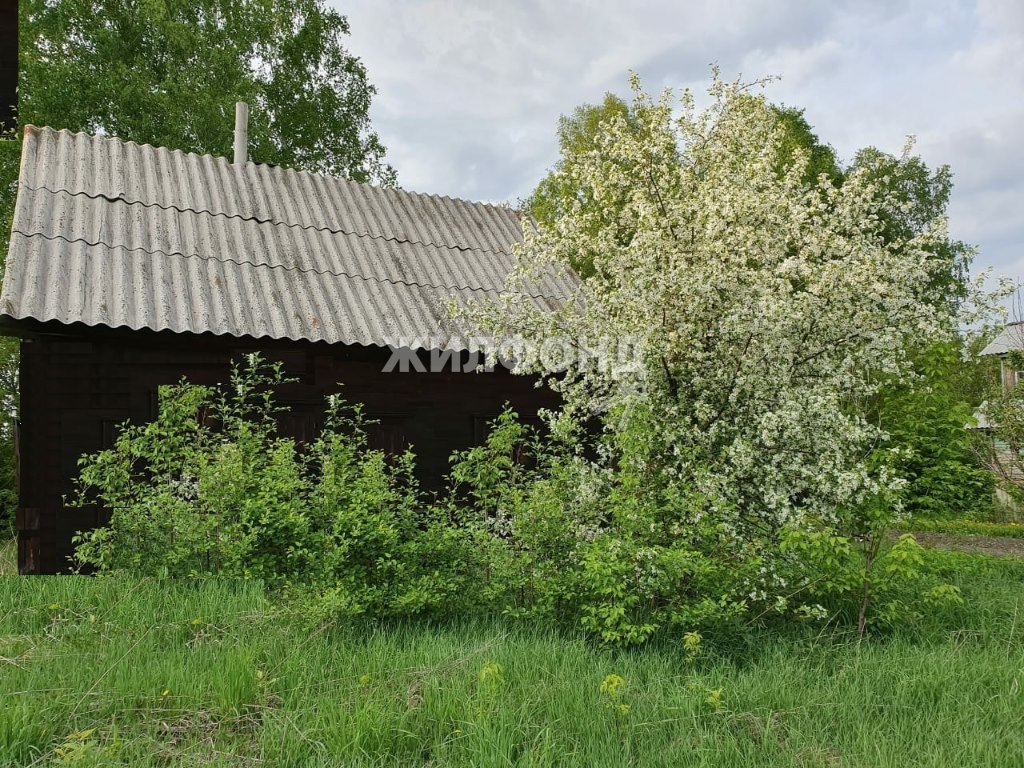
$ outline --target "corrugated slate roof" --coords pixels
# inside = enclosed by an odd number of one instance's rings
[[[0,307],[0,314],[12,318],[158,330],[391,346],[454,333],[445,305],[499,292],[515,262],[510,247],[522,239],[521,213],[506,208],[367,185],[327,176],[180,152],[103,137],[26,126],[17,205]],[[574,290],[573,276],[550,275],[529,290],[539,307],[552,308]],[[453,338],[448,347],[464,346]]]
[[[1015,322],[1009,324],[981,351],[980,355],[1002,355],[1012,351],[1024,351],[1024,322]]]

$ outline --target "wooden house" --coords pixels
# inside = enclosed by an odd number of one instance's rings
[[[1004,390],[1008,390],[1024,380],[1024,371],[1014,364],[1011,353],[1015,352],[1024,355],[1024,322],[1013,322],[1006,325],[1003,329],[981,352],[981,356],[993,356],[998,358],[1000,365],[1000,381]]]
[[[369,416],[379,421],[370,437],[375,446],[392,452],[414,445],[424,486],[439,487],[451,452],[482,438],[485,426],[508,401],[527,417],[556,403],[553,393],[499,367],[489,373],[467,372],[446,362],[443,372],[386,370],[394,349],[453,352],[453,359],[465,361],[473,348],[451,318],[447,304],[497,294],[514,263],[509,248],[522,237],[522,214],[506,208],[367,185],[322,175],[186,153],[100,137],[26,126],[15,216],[0,306],[0,327],[22,339],[19,456],[18,560],[21,573],[53,573],[67,568],[74,533],[104,523],[104,511],[66,506],[80,455],[110,445],[120,423],[154,418],[159,386],[183,379],[205,384],[226,382],[232,360],[253,350],[282,363],[295,381],[279,393],[291,410],[283,419],[282,430],[302,440],[319,429],[325,396],[341,387],[346,400],[364,403]],[[531,299],[548,308],[572,291],[571,276],[539,279]]]

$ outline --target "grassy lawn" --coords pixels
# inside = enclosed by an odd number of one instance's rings
[[[74,577],[0,578],[0,765],[531,766],[890,766],[1024,766],[1024,561],[930,552],[949,561],[968,603],[957,620],[962,629],[927,625],[914,636],[879,639],[859,645],[848,638],[819,633],[759,636],[688,665],[680,645],[666,643],[630,653],[601,650],[578,638],[496,622],[441,626],[409,625],[331,633],[310,631],[273,610],[254,584],[164,583]],[[622,712],[608,706],[600,684],[610,673],[623,677]]]

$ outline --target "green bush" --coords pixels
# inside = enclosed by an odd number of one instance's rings
[[[914,357],[914,377],[906,381],[890,382],[878,396],[873,415],[890,436],[885,450],[894,458],[894,470],[906,481],[898,500],[905,511],[915,517],[959,517],[992,512],[995,485],[993,474],[979,460],[977,448],[978,434],[966,427],[972,420],[979,401],[975,380],[988,372],[976,356],[965,362],[959,342],[942,342],[920,350]]]
[[[79,502],[101,504],[112,513],[110,525],[77,536],[77,560],[100,571],[122,571],[155,576],[223,576],[262,579],[269,587],[315,594],[317,610],[343,614],[404,615],[449,610],[467,590],[472,574],[461,571],[451,550],[460,548],[465,534],[437,508],[421,508],[411,452],[393,459],[368,447],[362,412],[334,397],[328,402],[326,427],[312,444],[303,448],[277,431],[273,390],[285,381],[279,366],[269,366],[253,355],[242,368],[235,368],[227,391],[184,383],[161,388],[159,415],[151,424],[123,426],[112,448],[81,459]]]
[[[758,530],[738,510],[733,518],[705,515],[706,501],[652,459],[664,446],[653,445],[642,414],[621,430],[594,436],[564,413],[553,420],[548,435],[521,423],[510,409],[500,414],[483,443],[452,456],[450,492],[428,504],[416,484],[412,452],[394,458],[368,448],[362,411],[331,398],[324,431],[307,447],[278,434],[273,390],[284,381],[280,370],[252,357],[224,391],[182,383],[161,390],[159,417],[149,425],[124,425],[112,448],[81,459],[80,502],[102,504],[112,514],[110,526],[78,536],[78,560],[103,572],[122,571],[151,576],[225,576],[260,579],[289,600],[312,625],[362,616],[472,615],[493,612],[583,629],[606,645],[636,645],[658,634],[680,637],[695,632],[718,640],[773,621],[836,620],[857,624],[862,633],[916,621],[929,603],[957,602],[959,594],[923,569],[920,549],[910,536],[889,547],[884,534],[891,521],[884,501],[835,522],[807,521]]]
[[[728,522],[704,517],[704,501],[636,454],[649,445],[626,430],[602,439],[594,451],[583,451],[584,433],[563,416],[546,441],[507,412],[498,419],[484,444],[454,457],[452,507],[472,510],[488,538],[491,564],[485,589],[508,613],[566,622],[583,628],[606,644],[638,644],[658,633],[678,636],[697,631],[719,639],[738,628],[780,620],[834,620],[857,626],[861,634],[919,622],[926,608],[960,601],[958,591],[925,569],[921,549],[910,535],[893,544],[886,535],[892,523],[891,500],[883,499],[829,523],[807,520],[777,531],[748,529],[741,545]]]

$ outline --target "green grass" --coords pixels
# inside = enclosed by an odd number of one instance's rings
[[[1009,522],[992,522],[961,519],[937,519],[915,518],[907,521],[906,529],[912,531],[932,532],[955,535],[975,535],[999,537],[1024,538],[1024,524]]]
[[[163,583],[77,577],[28,578],[0,577],[0,765],[267,766],[1024,766],[1024,562],[930,552],[956,578],[968,603],[958,616],[938,618],[915,634],[858,644],[846,636],[822,634],[756,635],[688,665],[680,645],[668,642],[631,652],[601,650],[577,637],[494,621],[441,626],[407,625],[329,633],[310,631],[271,609],[256,585],[218,582]],[[624,677],[625,715],[607,706],[598,688],[609,673]],[[721,690],[722,708],[716,711],[707,701],[712,690]],[[499,674],[482,672],[490,664],[502,665]]]
[[[0,576],[17,573],[17,543],[15,539],[11,538],[0,538]]]

